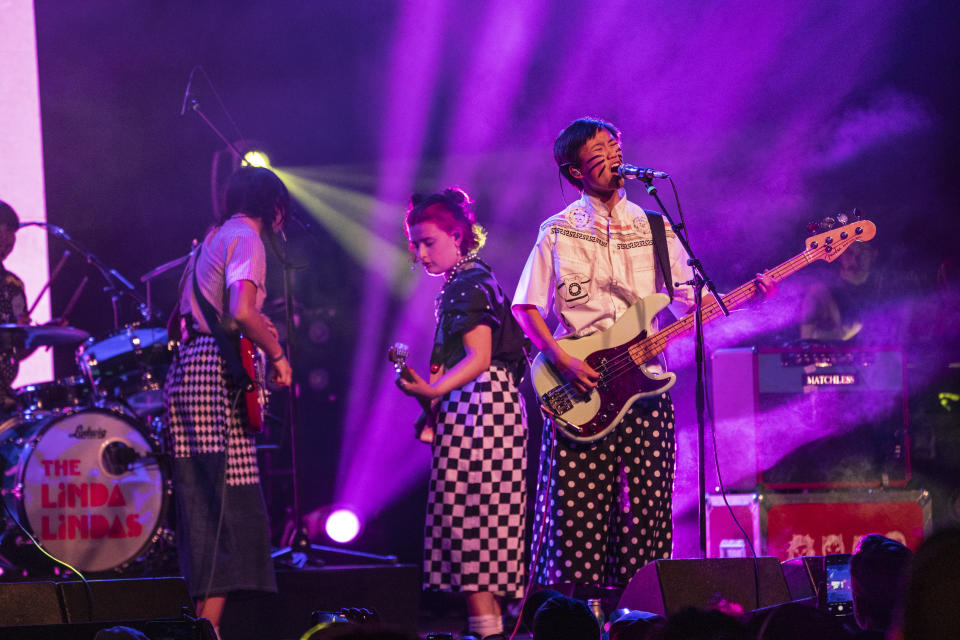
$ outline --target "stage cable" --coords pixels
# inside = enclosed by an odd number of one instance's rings
[[[733,510],[727,499],[726,490],[722,478],[721,467],[719,461],[716,433],[716,427],[710,395],[710,384],[705,384],[705,399],[709,417],[710,429],[713,448],[713,455],[720,494],[727,510],[749,548],[753,562],[755,595],[755,609],[760,609],[760,586],[759,563],[758,557],[752,541],[735,515]],[[705,378],[708,382],[713,377],[707,375],[706,361],[704,360]]]
[[[7,516],[17,527],[33,544],[40,552],[55,563],[60,565],[73,572],[84,584],[88,607],[88,622],[93,622],[93,604],[94,598],[92,589],[86,576],[80,571],[71,565],[48,552],[41,544],[21,523],[17,517],[12,512],[4,499],[0,501]]]

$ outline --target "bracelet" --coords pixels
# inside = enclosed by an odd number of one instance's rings
[[[269,357],[267,361],[271,364],[273,364],[277,363],[286,357],[285,353],[282,349],[280,353],[278,356],[274,357]]]

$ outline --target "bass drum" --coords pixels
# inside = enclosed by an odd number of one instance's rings
[[[140,557],[158,537],[167,507],[168,485],[158,460],[158,447],[142,426],[128,416],[106,410],[90,409],[63,415],[11,419],[0,425],[0,464],[2,468],[2,493],[8,509],[50,554],[81,571],[100,572],[121,568]],[[7,522],[7,535],[16,534],[16,523]]]

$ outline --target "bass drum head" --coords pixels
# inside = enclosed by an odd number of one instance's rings
[[[155,445],[142,426],[129,417],[105,410],[88,410],[60,416],[52,416],[13,427],[19,437],[12,442],[8,435],[1,447],[8,461],[15,460],[15,468],[8,468],[3,478],[4,488],[15,478],[17,490],[5,493],[17,496],[21,521],[52,555],[81,571],[100,572],[120,567],[138,558],[153,541],[165,514],[167,492]],[[19,446],[19,455],[8,450]]]

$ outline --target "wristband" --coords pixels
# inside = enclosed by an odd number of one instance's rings
[[[285,353],[282,349],[280,353],[278,356],[268,358],[268,362],[271,364],[275,364],[277,363],[286,357]]]

